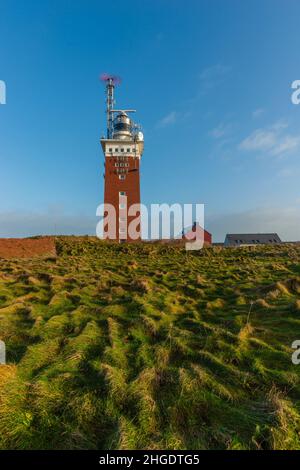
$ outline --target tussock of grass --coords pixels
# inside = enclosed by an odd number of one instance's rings
[[[294,309],[299,312],[300,312],[300,299],[297,299],[294,303]]]
[[[57,255],[56,259],[1,260],[0,281],[0,339],[6,340],[8,365],[0,367],[0,449],[249,449],[300,449],[300,370],[291,361],[291,343],[299,337],[300,247],[292,245],[233,250],[213,247],[189,254],[181,246],[162,244],[143,244],[121,245],[103,242],[91,237],[56,237]]]
[[[241,342],[242,342],[250,338],[254,331],[254,329],[250,323],[247,323],[244,327],[243,326],[238,334],[238,337]]]
[[[272,306],[264,299],[260,298],[255,301],[255,305],[260,308],[268,309]]]

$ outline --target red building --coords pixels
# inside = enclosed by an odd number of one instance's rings
[[[138,126],[133,123],[128,114],[135,110],[119,110],[113,109],[115,80],[114,77],[105,76],[107,96],[107,137],[101,139],[101,143],[105,158],[105,178],[104,201],[105,207],[104,238],[116,240],[120,242],[125,241],[132,241],[141,239],[140,200],[140,162],[144,147],[143,134],[138,130]]]
[[[184,233],[182,238],[186,240],[187,241],[193,241],[196,239],[201,240],[199,239],[204,239],[204,245],[211,245],[212,243],[212,237],[211,233],[210,233],[201,227],[198,223],[194,222],[192,228]]]

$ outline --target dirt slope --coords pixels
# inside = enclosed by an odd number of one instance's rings
[[[30,258],[44,256],[55,256],[56,252],[54,238],[50,237],[39,237],[41,238],[36,238],[18,239],[14,238],[8,239],[0,239],[0,258]]]

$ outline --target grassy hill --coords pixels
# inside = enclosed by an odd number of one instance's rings
[[[138,449],[300,449],[300,367],[291,363],[291,343],[300,336],[300,246],[287,245],[236,249],[207,248],[198,252],[187,252],[180,246],[153,244],[117,245],[86,237],[57,237],[57,256],[44,259],[0,260],[0,339],[6,340],[8,364],[0,367],[0,449]]]

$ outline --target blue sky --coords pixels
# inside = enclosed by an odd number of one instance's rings
[[[103,71],[118,74],[124,80],[116,92],[118,106],[137,108],[136,118],[143,126],[145,145],[141,177],[142,199],[143,203],[205,203],[206,224],[216,242],[224,240],[226,232],[275,231],[285,240],[300,240],[300,107],[291,103],[291,83],[300,77],[299,53],[300,39],[299,25],[300,3],[295,0],[187,0],[116,1],[72,0],[2,0],[0,8],[0,79],[6,82],[8,103],[0,106],[0,236],[25,236],[40,233],[95,233],[95,209],[103,200],[103,160],[99,139],[105,130],[104,89],[98,78]]]

